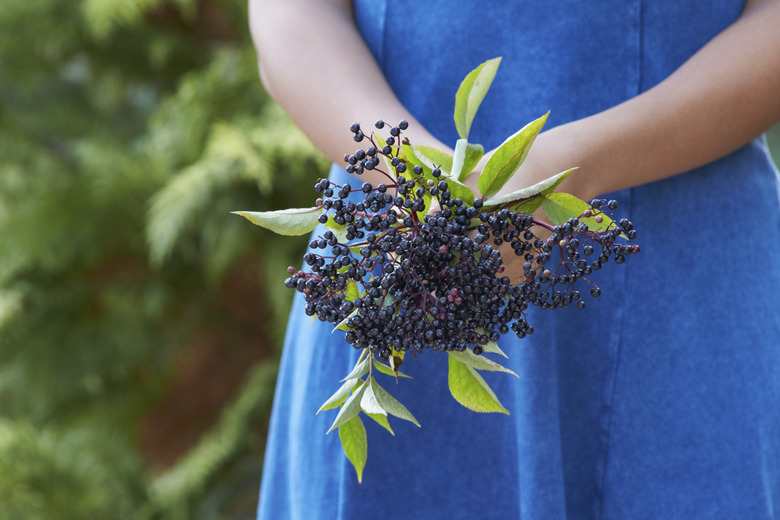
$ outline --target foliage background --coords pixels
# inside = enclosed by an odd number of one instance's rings
[[[280,283],[287,265],[297,265],[305,242],[276,237],[228,213],[238,209],[266,210],[310,204],[312,193],[295,188],[325,174],[326,164],[262,90],[247,28],[245,0],[27,0],[0,3],[0,505],[0,519],[243,519],[254,518],[268,415],[290,294]],[[780,149],[780,128],[769,135]]]
[[[228,211],[274,209],[311,204],[311,192],[294,189],[323,175],[327,165],[262,90],[247,27],[246,0],[29,0],[0,3],[0,505],[0,519],[254,518],[262,462],[265,432],[290,294],[281,283],[287,265],[298,264],[304,243],[264,232]]]

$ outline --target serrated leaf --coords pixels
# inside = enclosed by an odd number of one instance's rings
[[[369,383],[366,389],[363,393],[360,404],[361,409],[367,413],[376,414],[382,414],[386,415],[387,413],[379,403],[374,393],[372,382],[374,382],[374,378],[370,376]]]
[[[389,414],[411,422],[420,427],[419,423],[404,405],[403,405],[380,386],[378,384],[373,378],[370,383],[372,385],[374,394],[381,407]]]
[[[372,414],[366,413],[367,417],[368,416],[376,422],[387,430],[391,435],[395,435],[389,423],[388,419],[386,415],[378,414]]]
[[[509,413],[501,404],[493,391],[479,373],[471,367],[450,356],[448,380],[450,391],[455,400],[470,410],[477,412],[492,412]]]
[[[361,377],[368,372],[369,367],[370,357],[366,355],[366,350],[364,349],[355,366],[351,372],[343,379],[340,381],[347,381],[348,379],[352,379]]]
[[[278,234],[291,236],[302,235],[310,232],[317,226],[319,217],[323,211],[321,207],[314,207],[312,208],[296,208],[274,211],[263,212],[237,211],[232,213],[245,217],[253,223],[270,230]]]
[[[339,435],[343,449],[345,454],[352,464],[356,472],[359,483],[362,483],[362,475],[366,464],[367,456],[367,437],[365,428],[359,416],[354,416],[339,427]]]
[[[508,359],[508,357],[498,345],[495,341],[489,341],[487,344],[483,345],[483,351],[485,352],[498,354]]]
[[[491,84],[497,71],[501,58],[499,57],[484,62],[468,74],[461,84],[457,92],[454,114],[454,119],[459,136],[463,139],[467,138],[475,115]]]
[[[360,404],[362,396],[367,386],[361,379],[358,384],[359,386],[349,397],[342,405],[333,423],[326,434],[358,415],[361,409]]]
[[[453,159],[452,155],[444,151],[428,146],[411,146],[418,159],[432,169],[435,167],[439,167],[443,172],[448,173],[452,171]]]
[[[567,193],[557,192],[544,195],[542,205],[543,210],[552,223],[556,225],[561,225],[571,218],[578,217],[591,208],[589,204],[574,196]],[[614,226],[613,221],[605,214],[601,214],[603,220],[599,224],[594,217],[582,218],[580,221],[587,224],[590,231],[597,232],[605,231],[610,227]]]
[[[342,384],[342,385],[334,394],[329,397],[316,413],[320,413],[321,411],[335,408],[341,405],[347,398],[349,394],[359,381],[358,379],[349,379]]]
[[[382,373],[391,376],[396,377],[396,375],[393,371],[391,367],[375,359],[374,360],[374,365],[377,370]],[[404,374],[399,371],[397,374],[398,377],[411,378],[411,376]]]
[[[555,175],[528,187],[517,190],[511,193],[488,198],[484,202],[484,207],[492,207],[516,201],[520,201],[526,199],[542,194],[550,193],[577,168],[576,167]],[[537,202],[541,205],[541,199]]]
[[[538,119],[528,124],[502,143],[488,160],[478,181],[478,188],[484,197],[490,197],[499,191],[517,170],[527,156],[533,142],[547,120],[549,112]]]
[[[496,371],[509,373],[519,378],[515,372],[495,362],[484,356],[474,354],[472,350],[468,348],[461,352],[450,352],[450,356],[454,357],[458,361],[467,365],[477,370]]]

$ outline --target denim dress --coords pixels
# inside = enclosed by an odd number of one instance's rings
[[[611,262],[592,276],[603,292],[584,309],[531,310],[529,320],[536,332],[522,340],[507,335],[498,343],[509,356],[505,363],[520,376],[488,372],[485,377],[511,415],[472,413],[455,402],[448,392],[446,354],[427,351],[403,366],[412,379],[383,383],[420,421],[422,428],[391,418],[396,437],[367,419],[368,461],[361,485],[343,453],[336,431],[325,436],[336,411],[315,413],[355,363],[358,354],[330,324],[310,321],[296,297],[291,313],[270,426],[258,517],[264,520],[471,519],[572,520],[780,519],[780,219],[777,173],[760,138],[720,160],[671,178],[611,194],[639,231],[640,252],[618,267]],[[469,139],[490,149],[525,124],[550,110],[547,128],[603,111],[656,85],[739,17],[745,3],[740,0],[479,0],[355,0],[356,23],[398,98],[442,142],[454,143],[457,137],[451,111],[459,81],[480,62],[502,55],[499,72],[474,121]],[[345,183],[348,174],[334,165],[331,179]]]

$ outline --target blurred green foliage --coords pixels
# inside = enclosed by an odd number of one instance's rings
[[[241,209],[263,210],[310,204],[311,193],[295,188],[325,174],[326,163],[262,90],[247,27],[245,0],[27,0],[0,4],[0,505],[0,519],[251,518],[256,505],[264,439],[278,354],[291,295],[281,284],[287,264],[298,264],[304,242],[274,237],[228,212]],[[188,358],[206,355],[218,387],[231,386],[198,437],[177,443],[162,438],[161,418],[176,411],[169,407],[176,390],[197,403],[199,385],[179,386]]]

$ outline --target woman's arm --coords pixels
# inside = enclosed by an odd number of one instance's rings
[[[581,169],[558,188],[589,200],[597,195],[662,179],[706,164],[738,149],[780,120],[780,0],[749,0],[740,18],[701,49],[674,73],[654,88],[617,106],[587,118],[557,127],[540,135],[521,169],[501,192],[508,192],[533,183],[576,165]]]
[[[359,122],[367,134],[374,130],[373,123],[380,117],[393,125],[405,119],[411,124],[405,134],[413,143],[434,146],[444,150],[449,149],[428,133],[398,101],[357,29],[353,17],[351,0],[250,0],[250,24],[258,52],[262,80],[268,91],[319,149],[335,162],[341,165],[344,154],[359,147],[352,139],[349,128],[352,123]],[[367,172],[362,176],[368,180],[385,181],[379,174]]]

